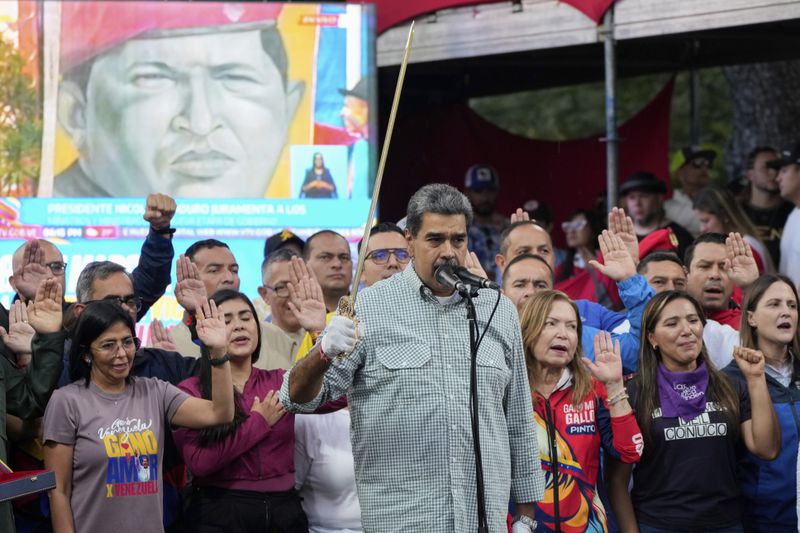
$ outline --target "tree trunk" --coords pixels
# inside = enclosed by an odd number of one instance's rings
[[[787,143],[800,140],[800,100],[797,95],[800,94],[800,60],[728,66],[722,69],[729,84],[733,109],[733,129],[726,149],[725,160],[725,169],[730,179],[743,176],[746,171],[745,165],[748,152],[757,146],[766,145],[779,149]]]

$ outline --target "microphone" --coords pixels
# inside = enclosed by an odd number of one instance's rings
[[[454,272],[463,282],[480,288],[484,288],[496,290],[500,290],[498,284],[486,278],[481,277],[472,273],[466,268],[462,266],[456,266]]]
[[[452,265],[445,263],[435,269],[434,276],[437,281],[443,285],[454,289],[459,292],[464,292],[468,290],[467,286],[456,274]]]

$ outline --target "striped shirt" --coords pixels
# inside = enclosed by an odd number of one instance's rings
[[[365,531],[477,531],[475,464],[471,432],[469,401],[469,334],[465,302],[459,298],[442,306],[421,281],[412,263],[405,271],[362,291],[358,298],[357,315],[365,330],[352,355],[341,361],[334,361],[325,375],[322,389],[315,399],[305,404],[292,403],[288,396],[288,376],[284,379],[280,398],[289,411],[308,412],[321,403],[347,393],[351,412],[351,430],[357,486]],[[505,520],[509,498],[519,503],[538,501],[543,495],[544,485],[517,313],[511,301],[503,297],[478,353],[478,388],[481,446],[488,520],[490,532],[507,532]],[[493,291],[483,290],[475,300],[479,326],[482,332],[497,298]]]

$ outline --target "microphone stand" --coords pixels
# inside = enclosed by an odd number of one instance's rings
[[[459,290],[459,294],[465,299],[467,308],[467,316],[469,325],[471,362],[470,371],[470,408],[473,444],[475,459],[476,486],[478,524],[478,533],[488,533],[488,523],[486,514],[485,491],[479,431],[479,409],[477,389],[477,355],[480,332],[477,322],[477,316],[473,298],[478,295],[478,288],[466,283],[465,290]]]

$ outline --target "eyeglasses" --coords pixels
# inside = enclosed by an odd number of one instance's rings
[[[45,266],[50,270],[53,275],[60,275],[64,273],[67,265],[67,263],[59,261],[55,261],[46,264]]]
[[[285,298],[289,296],[289,290],[287,284],[282,284],[274,286],[265,285],[265,289],[266,288],[273,291],[280,298]]]
[[[130,308],[135,308],[137,312],[141,310],[143,301],[142,297],[134,295],[120,296],[116,296],[112,295],[104,298],[100,300],[93,300],[85,302],[87,305],[91,303],[102,301],[108,301],[115,302],[122,306]]]
[[[578,221],[564,222],[561,224],[562,230],[566,233],[573,231],[579,231],[585,228],[587,224],[587,220],[576,220]]]
[[[100,354],[109,355],[116,354],[120,346],[121,346],[125,352],[137,351],[141,345],[140,339],[134,336],[130,336],[120,341],[114,340],[108,340],[94,347],[94,350]]]
[[[694,168],[699,169],[704,169],[702,168],[708,169],[712,166],[710,161],[706,159],[699,158],[697,159],[692,159],[691,164]]]
[[[396,259],[399,263],[406,263],[411,259],[407,249],[399,248],[390,248],[388,249],[376,249],[367,254],[366,259],[370,259],[377,264],[383,264],[387,263],[391,255],[394,255]]]

